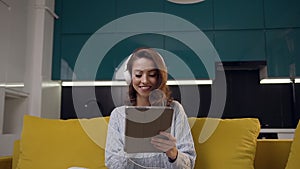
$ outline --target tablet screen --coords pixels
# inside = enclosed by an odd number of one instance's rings
[[[124,151],[128,153],[142,153],[161,152],[161,151],[153,147],[150,141],[152,137],[160,137],[158,135],[160,131],[171,132],[171,127],[173,114],[173,110],[171,107],[153,106],[146,106],[148,107],[140,106],[126,106],[125,111],[126,115],[125,128],[125,144]]]

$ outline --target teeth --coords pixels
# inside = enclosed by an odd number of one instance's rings
[[[151,87],[145,86],[141,86],[141,89],[145,90],[150,88]]]

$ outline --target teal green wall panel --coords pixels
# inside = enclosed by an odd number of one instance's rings
[[[170,52],[175,55],[173,56],[169,57],[173,59],[166,59],[166,63],[168,64],[168,68],[169,72],[172,75],[171,79],[178,79],[182,80],[195,79],[208,79],[209,77],[209,76],[205,67],[204,64],[199,56],[191,49],[185,44],[182,42],[178,40],[169,37],[165,37],[165,50]],[[214,63],[215,58],[210,58],[214,61],[211,63]],[[215,77],[213,76],[214,77],[210,77],[212,79]]]
[[[265,24],[267,28],[279,28],[296,27],[300,27],[300,1],[298,0],[283,0],[285,1],[279,0],[264,0],[265,4]]]
[[[296,68],[295,74],[300,77],[300,47],[299,49],[300,43],[300,28],[297,29],[271,30],[270,30],[266,32],[267,46],[267,61],[268,75],[271,77],[289,77],[290,75],[290,66],[291,64],[295,64]]]
[[[121,0],[117,0],[116,11],[117,18],[118,17],[120,17],[135,13],[146,12],[163,12],[164,6],[164,1],[160,0]]]
[[[83,46],[90,36],[91,35],[76,35],[73,34],[69,35],[63,35],[61,38],[61,51],[60,56],[61,60],[60,69],[59,67],[60,72],[61,80],[72,80],[72,72],[76,63],[78,56]]]
[[[214,0],[214,17],[215,29],[245,29],[262,28],[264,27],[263,16],[263,1],[261,0]]]
[[[215,44],[214,35],[214,31],[203,31],[204,33],[213,45]]]
[[[116,4],[115,0],[104,1],[100,0],[91,0],[87,1],[79,0],[61,0],[62,4],[63,12],[59,15],[62,23],[62,33],[93,33],[101,27],[112,20],[116,19],[116,9],[115,11]]]
[[[254,0],[250,1],[246,0],[206,0],[200,3],[184,5],[175,4],[167,1],[155,0],[112,0],[108,1],[96,0],[85,1],[77,0],[55,0],[55,12],[61,17],[55,21],[54,44],[53,43],[52,80],[71,80],[75,62],[82,47],[89,37],[96,31],[103,26],[121,17],[136,13],[147,12],[162,12],[177,16],[188,21],[204,32],[216,49],[222,61],[238,62],[245,61],[267,61],[269,75],[273,77],[289,76],[289,65],[294,62],[296,66],[296,75],[300,76],[299,38],[300,20],[300,1],[296,0],[288,0],[284,1],[274,0]],[[136,48],[142,46],[156,47],[175,54],[179,56],[190,66],[195,77],[199,79],[208,77],[206,68],[201,61],[199,62],[195,53],[184,44],[177,40],[161,35],[144,33],[124,40],[112,47],[99,67],[96,79],[101,79],[110,80],[116,68],[120,63],[122,58]],[[173,32],[190,34],[197,31],[197,29],[188,27],[175,20],[166,20],[163,18],[157,18],[156,22],[162,22],[173,26],[162,28],[157,24],[153,24],[153,27],[148,25],[146,30],[162,30],[168,32]],[[127,24],[117,26],[101,33],[106,34],[105,38],[110,38],[110,35],[122,34],[125,26],[132,26]],[[287,47],[287,39],[294,44],[293,49]],[[182,71],[179,78],[189,78]],[[87,70],[85,70],[87,81],[91,78]],[[132,27],[131,31],[135,34],[139,33]],[[171,66],[169,70],[176,69],[176,67]]]
[[[79,69],[82,75],[86,72],[86,76],[83,78],[81,77],[77,80],[110,80],[114,77],[114,72],[120,65],[125,58],[129,56],[134,49],[141,47],[149,47],[156,48],[168,51],[174,53],[174,55],[179,56],[182,60],[184,65],[191,69],[192,74],[185,74],[183,70],[178,68],[178,65],[169,62],[170,58],[165,60],[168,65],[168,69],[174,73],[170,75],[170,78],[183,79],[207,79],[208,77],[207,71],[202,62],[196,54],[184,44],[172,38],[161,35],[155,34],[142,34],[140,35],[136,35],[123,40],[111,48],[109,52],[104,56],[104,58],[99,66],[98,71],[96,77],[91,77],[89,71],[89,66],[83,67]],[[61,53],[61,59],[60,76],[61,80],[72,80],[73,72],[78,56],[83,46],[90,36],[91,35],[62,35],[61,46],[62,46]],[[212,32],[206,32],[209,38],[213,38]],[[102,44],[98,44],[100,48]],[[102,42],[105,43],[105,40]]]
[[[52,66],[52,70],[51,79],[54,80],[61,80],[60,72],[61,62],[61,20],[55,20],[54,25],[53,45],[53,49]],[[63,13],[62,10],[62,1],[56,1],[55,4],[55,13],[59,14]]]
[[[216,31],[215,34],[215,46],[217,50],[222,61],[262,61],[266,60],[265,55],[265,48],[264,31],[256,30],[246,30],[242,31]]]
[[[86,64],[82,67],[78,67],[81,75],[80,77],[76,76],[78,80],[110,80],[113,78],[114,72],[126,57],[128,57],[136,48],[143,47],[163,48],[163,44],[164,38],[162,35],[148,34],[142,34],[140,35],[136,35],[125,39],[121,41],[111,48],[109,52],[103,57],[103,59],[99,65],[98,70],[96,76],[93,77],[93,72],[90,72],[89,62],[93,62],[94,61],[85,60]],[[61,43],[62,48],[61,51],[61,61],[60,74],[61,80],[72,80],[72,71],[73,71],[76,63],[78,65],[77,60],[82,49],[86,42],[90,37],[90,35],[63,35]],[[96,44],[100,49],[103,44],[100,43],[106,43],[105,39],[101,39],[99,44]],[[92,35],[96,38],[103,38],[102,34]],[[105,37],[109,38],[110,34],[105,34]]]
[[[120,67],[123,62],[135,49],[142,47],[146,47],[159,48],[159,49],[163,48],[164,37],[162,35],[152,34],[142,34],[138,35],[132,36],[121,41],[111,48],[110,50],[105,56],[103,60],[99,66],[97,75],[96,79],[99,80],[111,80],[114,78],[114,74],[116,70]],[[122,72],[125,70],[121,70]]]
[[[213,28],[213,0],[204,0],[206,1],[200,3],[194,4],[182,5],[173,3],[166,1],[165,2],[165,12],[183,18],[196,25],[199,29],[204,30],[212,30]]]

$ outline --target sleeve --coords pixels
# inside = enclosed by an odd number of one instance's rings
[[[123,146],[124,148],[124,142],[123,135],[122,130],[123,132],[122,125],[122,119],[123,119],[121,115],[120,109],[114,109],[111,114],[108,127],[108,131],[107,135],[105,153],[105,165],[110,169],[115,169],[126,168],[127,162],[124,151]]]
[[[190,128],[187,117],[183,108],[181,104],[177,103],[178,106],[175,107],[174,110],[177,115],[175,121],[175,136],[177,140],[177,145],[178,153],[177,158],[172,164],[172,168],[177,169],[190,169],[194,168],[196,156],[196,150],[195,152],[194,144]]]

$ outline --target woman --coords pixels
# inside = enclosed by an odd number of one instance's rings
[[[154,90],[159,90],[163,92],[166,98],[166,105],[172,107],[174,111],[171,129],[171,133],[163,132],[158,133],[168,139],[156,138],[152,138],[151,142],[153,146],[164,153],[145,153],[127,154],[124,152],[125,124],[125,106],[118,107],[113,110],[110,116],[106,145],[105,161],[108,168],[120,169],[127,168],[164,168],[189,169],[194,167],[196,155],[193,141],[186,115],[182,106],[179,102],[171,99],[170,94],[170,90],[166,84],[168,75],[166,66],[163,59],[158,52],[150,48],[141,48],[132,53],[125,66],[125,77],[128,84],[129,82],[129,99],[130,105],[137,106],[151,106],[149,99],[150,93]]]

